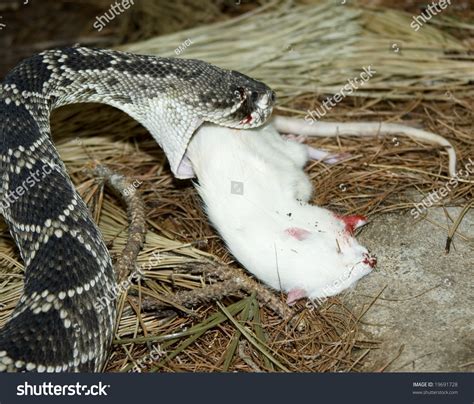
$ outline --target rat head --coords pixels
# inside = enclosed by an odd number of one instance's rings
[[[332,228],[334,233],[336,246],[337,258],[339,262],[340,271],[336,271],[335,278],[330,286],[333,289],[331,294],[336,294],[348,288],[355,286],[358,280],[369,273],[375,268],[377,261],[376,257],[370,253],[366,248],[359,244],[353,235],[356,229],[367,223],[367,218],[360,215],[352,215],[346,216],[334,214],[331,220],[333,224]]]
[[[193,108],[198,109],[202,120],[214,123],[218,125],[241,129],[247,129],[257,127],[261,125],[270,117],[275,101],[275,93],[264,83],[253,79],[245,75],[235,71],[228,71],[212,66],[213,71],[212,78],[207,84],[207,88],[199,88],[195,96],[196,100],[193,103]]]
[[[299,253],[293,255],[292,262],[287,265],[289,274],[289,281],[285,288],[289,291],[288,300],[290,304],[302,297],[308,296],[312,300],[336,295],[347,289],[355,286],[358,280],[371,272],[376,264],[376,258],[354,238],[353,233],[356,228],[366,223],[366,219],[360,216],[339,216],[326,209],[309,205],[299,209],[306,221],[306,228],[292,227],[285,230],[289,244],[291,239],[291,250]],[[281,275],[283,264],[279,266]]]
[[[294,253],[290,264],[279,262],[279,274],[285,289],[288,293],[287,304],[292,304],[297,300],[303,297],[307,297],[311,299],[323,299],[327,297],[336,295],[355,286],[360,279],[371,272],[376,264],[376,260],[365,247],[361,246],[352,236],[338,235],[327,229],[328,231],[308,234],[298,235],[302,248],[298,248],[298,244],[294,241],[291,249]],[[290,268],[287,272],[282,273],[285,268]]]
[[[319,235],[320,239],[318,243],[320,254],[320,260],[317,265],[317,275],[310,278],[312,282],[309,286],[307,292],[308,297],[313,298],[318,298],[336,295],[347,289],[355,286],[358,280],[371,272],[376,264],[376,260],[375,256],[371,255],[367,249],[358,243],[356,239],[351,236],[341,233],[335,235],[327,233],[323,235]]]
[[[338,242],[338,246],[340,249],[338,253],[341,264],[341,271],[333,281],[332,286],[334,294],[336,294],[348,288],[354,287],[359,279],[368,274],[375,268],[377,261],[376,257],[370,253],[367,249],[358,243],[356,239],[351,236],[348,237],[344,234],[344,239]]]

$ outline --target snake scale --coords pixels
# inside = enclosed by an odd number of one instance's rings
[[[106,307],[96,305],[97,300],[114,287],[116,280],[110,257],[98,228],[92,219],[87,207],[76,191],[52,142],[49,119],[53,109],[66,104],[85,102],[105,103],[124,111],[147,128],[166,153],[173,173],[180,178],[180,167],[191,135],[204,122],[244,129],[259,126],[270,116],[274,102],[274,92],[264,84],[235,71],[225,70],[202,61],[139,55],[107,50],[74,47],[43,52],[23,61],[5,77],[0,88],[0,195],[1,211],[25,265],[24,291],[10,319],[0,331],[0,371],[60,372],[65,371],[101,371],[106,360],[116,320],[115,301],[109,301]]]

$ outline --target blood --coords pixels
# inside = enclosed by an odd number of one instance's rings
[[[372,255],[365,254],[365,257],[362,262],[367,265],[368,265],[372,268],[374,268],[375,267],[377,263],[377,258],[374,256],[370,256]]]
[[[249,114],[246,118],[241,121],[241,124],[246,124],[251,122],[252,120],[253,119],[251,114]]]
[[[311,234],[312,233],[304,229],[295,227],[285,229],[285,233],[296,239],[300,241],[302,241],[308,238]]]
[[[362,215],[351,215],[347,216],[335,214],[336,217],[341,220],[345,223],[345,231],[350,234],[352,235],[354,232],[354,230],[363,225],[367,223],[367,217],[366,217]]]

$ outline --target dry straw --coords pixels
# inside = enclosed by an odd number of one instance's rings
[[[378,73],[355,95],[388,99],[408,99],[415,98],[445,100],[448,89],[461,98],[474,96],[473,86],[466,86],[474,78],[473,65],[474,55],[467,53],[467,46],[448,34],[428,25],[416,32],[411,28],[409,15],[393,10],[378,10],[360,9],[330,0],[309,5],[290,6],[291,2],[269,2],[264,6],[234,19],[161,36],[133,44],[122,46],[121,49],[138,53],[175,56],[175,49],[189,38],[194,43],[183,52],[182,57],[203,59],[220,66],[239,70],[252,76],[263,80],[276,89],[282,105],[289,103],[292,98],[304,93],[334,93],[342,87],[348,78],[358,76],[363,66],[372,65]],[[474,25],[458,24],[473,30]]]

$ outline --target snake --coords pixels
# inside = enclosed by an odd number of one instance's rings
[[[186,177],[182,170],[187,146],[193,133],[204,122],[240,129],[250,129],[264,124],[271,114],[276,95],[266,84],[236,71],[223,69],[201,60],[141,55],[105,49],[78,47],[47,50],[23,60],[6,75],[0,87],[0,210],[25,266],[23,291],[9,319],[0,330],[0,372],[95,372],[103,370],[113,339],[117,313],[115,299],[108,299],[106,304],[97,305],[97,300],[115,288],[117,282],[111,258],[99,229],[72,182],[52,140],[50,125],[50,112],[61,106],[76,103],[104,103],[123,111],[146,128],[166,153],[172,173],[178,178]]]

